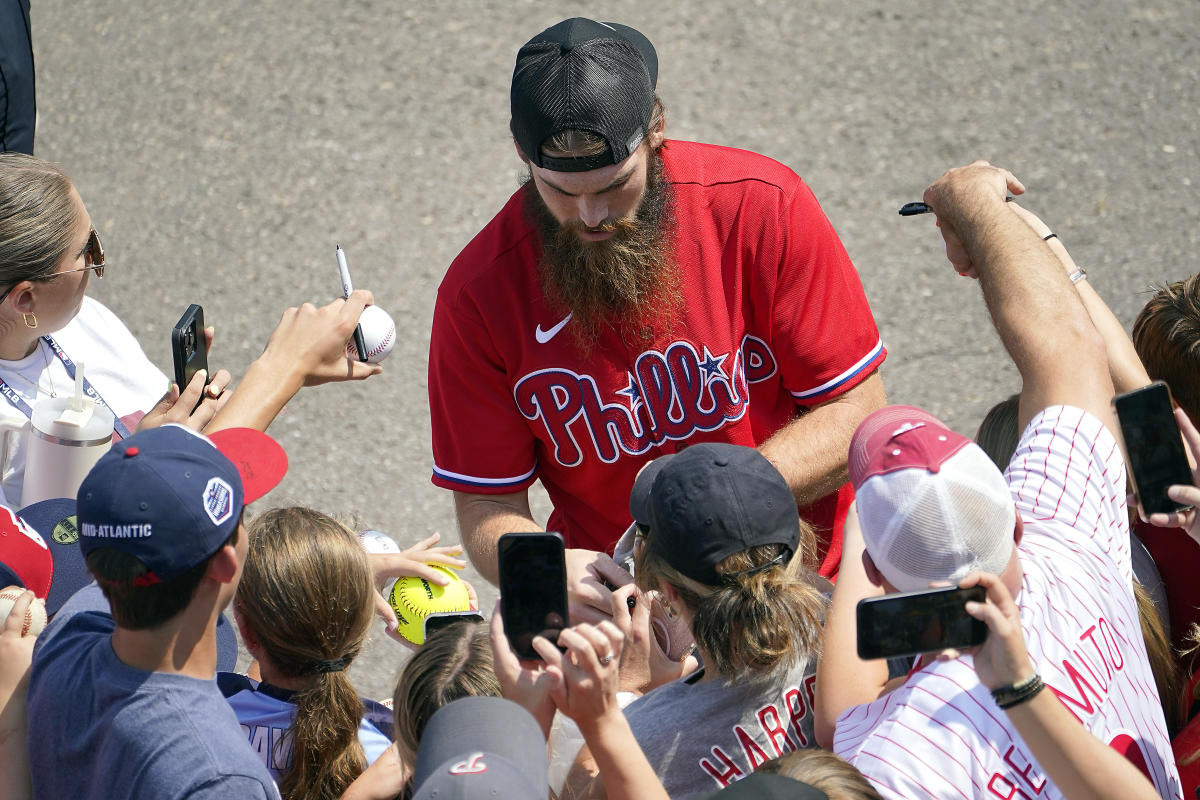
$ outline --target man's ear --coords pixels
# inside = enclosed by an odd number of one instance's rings
[[[220,583],[232,583],[238,576],[238,558],[234,546],[226,544],[222,546],[209,560],[204,576]]]
[[[869,581],[875,586],[880,587],[884,587],[884,579],[882,574],[877,568],[868,552],[864,549],[862,555],[862,560],[866,575]]]
[[[661,147],[665,139],[665,114],[654,127],[647,133],[647,140],[651,150],[656,150]]]

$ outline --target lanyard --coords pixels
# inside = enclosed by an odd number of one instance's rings
[[[114,417],[114,429],[120,439],[128,438],[131,434],[128,428],[105,401],[99,393],[91,384],[85,376],[83,380],[83,393],[93,399],[97,404],[110,410]],[[32,409],[28,404],[7,382],[0,378],[0,392],[9,403],[20,411],[28,418],[32,419]],[[76,369],[73,362],[49,334],[41,338],[48,345],[62,364],[72,380],[76,379]]]

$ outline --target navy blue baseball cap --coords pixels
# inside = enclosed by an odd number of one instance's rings
[[[674,454],[664,455],[646,465],[635,480],[630,499],[630,510],[635,522],[651,531],[646,539],[648,548],[685,576],[711,587],[723,582],[715,567],[728,556],[759,545],[780,544],[787,548],[789,558],[796,553],[800,537],[800,518],[793,493],[780,472],[757,449],[726,443],[698,443]]]
[[[92,581],[79,546],[78,527],[75,514],[76,502],[74,498],[57,498],[44,500],[25,507],[17,512],[18,517],[41,535],[49,550],[53,563],[53,577],[45,600],[47,613],[52,616],[77,591]]]
[[[282,447],[263,432],[244,428],[222,430],[208,437],[177,425],[167,425],[137,433],[113,445],[112,449],[100,458],[82,482],[76,498],[80,548],[84,556],[96,549],[114,548],[137,557],[150,571],[136,580],[137,584],[151,584],[177,577],[214,554],[236,529],[245,505],[262,496],[282,480],[288,463]]]

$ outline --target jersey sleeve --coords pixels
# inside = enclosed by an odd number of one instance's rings
[[[243,800],[278,800],[280,796],[274,784],[268,787],[260,781],[246,776],[236,775],[222,775],[192,790],[186,795],[191,800],[229,800],[234,797]]]
[[[500,354],[495,349],[492,336],[469,298],[449,298],[439,295],[435,308],[431,338],[428,380],[434,462],[432,483],[452,490],[480,494],[499,494],[519,491],[533,483],[536,462],[534,438],[516,406]]]
[[[1123,456],[1113,435],[1097,418],[1080,409],[1066,406],[1051,406],[1038,413],[1025,429],[1007,469],[1006,476],[1020,515],[1026,522],[1026,536],[1051,536],[1075,545],[1092,544],[1112,558],[1126,581],[1132,577],[1126,497],[1126,474]]]
[[[780,256],[774,300],[772,332],[784,383],[798,404],[810,406],[832,399],[858,384],[882,363],[887,356],[858,275],[842,243],[809,187],[799,180],[789,203],[782,210]]]

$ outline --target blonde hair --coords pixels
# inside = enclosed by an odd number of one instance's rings
[[[590,131],[578,129],[569,129],[553,134],[542,143],[541,150],[543,154],[558,157],[583,157],[597,155],[607,151],[609,144],[604,138]],[[650,120],[646,130],[647,135],[665,123],[665,106],[656,93]]]
[[[811,566],[815,561],[815,540],[811,528],[802,521],[801,549],[787,562],[774,563],[787,553],[785,546],[777,544],[759,545],[726,557],[714,568],[723,578],[721,585],[707,588],[683,575],[647,545],[637,549],[635,571],[637,585],[644,590],[662,590],[664,583],[671,586],[692,614],[691,630],[695,641],[712,660],[711,667],[723,677],[738,679],[784,670],[819,654],[826,598],[815,586]]]
[[[292,746],[292,762],[279,787],[284,800],[320,800],[338,798],[366,766],[365,755],[357,736],[364,708],[343,669],[359,654],[373,618],[373,578],[368,558],[353,532],[329,516],[305,507],[272,509],[250,523],[248,551],[234,605],[242,619],[260,641],[270,661],[284,676],[311,678],[311,683],[295,695],[296,712],[287,734]]]
[[[807,784],[825,793],[830,800],[882,800],[881,796],[857,769],[832,752],[818,749],[805,749],[794,751],[763,763],[756,771],[782,775]]]
[[[454,700],[470,696],[500,696],[501,689],[493,667],[493,657],[486,623],[465,620],[449,624],[431,634],[422,647],[410,660],[397,680],[393,698],[394,720],[394,737],[403,762],[411,767],[415,764],[417,747],[426,724],[436,711]]]
[[[72,183],[63,169],[57,165],[22,153],[0,152],[0,285],[14,284],[24,280],[37,280],[49,277],[72,246],[72,238],[79,221],[80,210],[74,200]]]

